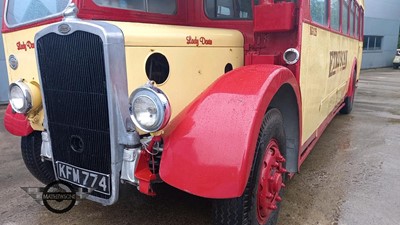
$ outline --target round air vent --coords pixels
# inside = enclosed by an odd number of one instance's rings
[[[165,82],[168,78],[170,70],[168,61],[166,57],[163,54],[159,53],[153,53],[153,54],[149,56],[146,62],[146,67],[145,65],[146,72],[148,79],[153,81],[158,84],[161,84]]]

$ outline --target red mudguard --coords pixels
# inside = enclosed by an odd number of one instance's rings
[[[242,195],[250,173],[257,140],[263,117],[272,98],[283,84],[287,83],[291,85],[295,91],[299,103],[300,101],[300,91],[296,80],[292,72],[284,67],[272,65],[251,65],[234,70],[224,75],[208,88],[190,105],[172,121],[164,136],[164,148],[160,168],[160,176],[167,183],[177,188],[198,196],[210,198],[234,198]]]
[[[28,119],[27,118],[24,114],[14,113],[12,110],[11,105],[8,105],[5,115],[4,120],[4,125],[7,131],[12,134],[18,136],[26,136],[33,132],[33,130]]]

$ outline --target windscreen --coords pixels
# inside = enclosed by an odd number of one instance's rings
[[[12,27],[20,25],[43,19],[60,13],[67,7],[71,0],[8,0],[7,4],[6,15],[6,21],[8,26]]]
[[[116,8],[132,10],[148,12],[155,13],[163,14],[167,14],[171,15],[176,14],[176,0],[93,0],[97,5]]]

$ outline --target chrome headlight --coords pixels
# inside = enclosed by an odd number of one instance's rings
[[[28,86],[22,81],[18,81],[9,85],[9,101],[13,110],[18,113],[27,113],[32,107],[32,96],[31,91]]]
[[[131,94],[130,99],[130,105],[131,107],[130,112],[131,118],[134,124],[140,129],[146,132],[155,132],[160,130],[166,126],[169,121],[171,115],[171,111],[170,104],[167,97],[159,88],[155,87],[150,83],[149,83],[137,89]]]

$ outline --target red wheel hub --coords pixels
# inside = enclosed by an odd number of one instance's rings
[[[257,199],[257,219],[260,224],[265,224],[273,210],[277,209],[277,203],[281,201],[281,197],[279,195],[280,190],[285,186],[283,183],[283,174],[287,172],[283,167],[282,163],[286,162],[285,161],[284,157],[280,154],[278,142],[274,139],[272,139],[267,146],[265,154],[263,159],[261,163],[260,176],[258,184]]]

